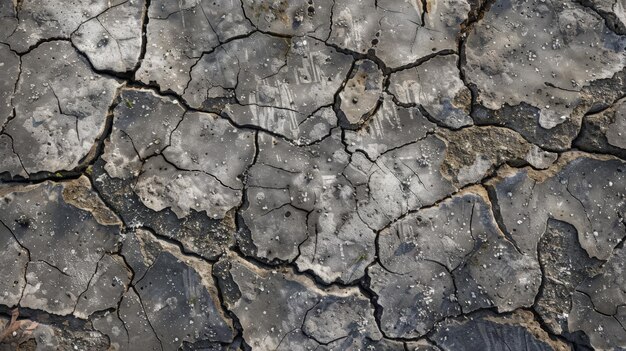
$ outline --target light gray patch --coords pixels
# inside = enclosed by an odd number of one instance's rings
[[[372,0],[357,2],[346,0],[337,0],[333,7],[333,13],[332,24],[329,42],[340,47],[365,54],[371,49],[375,50],[376,55],[390,68],[398,68],[415,62],[419,59],[440,51],[457,49],[456,41],[461,31],[461,23],[466,19],[471,6],[464,0],[449,0],[402,2],[387,0],[376,1]]]
[[[423,139],[429,132],[433,132],[435,125],[427,120],[421,113],[418,108],[406,108],[395,105],[392,100],[391,96],[385,94],[381,105],[375,114],[371,116],[365,125],[355,131],[349,130],[345,130],[345,141],[348,145],[348,150],[352,152],[360,150],[366,153],[370,159],[376,159],[382,154],[392,149]]]
[[[473,120],[469,115],[472,103],[470,90],[464,84],[460,77],[460,72],[457,66],[458,55],[447,55],[445,56],[436,56],[416,67],[400,71],[391,75],[389,91],[401,102],[405,104],[413,103],[421,106],[437,121],[450,128],[456,129],[473,124]]]
[[[344,86],[339,94],[339,107],[349,126],[358,126],[363,124],[379,104],[382,97],[383,83],[383,74],[374,61],[368,60],[360,60],[355,63],[351,73]]]
[[[244,171],[252,162],[255,152],[254,133],[250,131],[242,131],[236,128],[226,120],[216,115],[197,112],[187,112],[183,120],[171,134],[170,147],[163,151],[163,156],[179,168],[187,170],[195,170],[204,172],[213,176],[228,188],[242,189],[242,175]]]
[[[172,91],[178,94],[183,94],[190,78],[190,70],[198,61],[205,52],[210,52],[216,48],[222,43],[236,37],[247,34],[253,29],[244,16],[240,2],[235,0],[221,1],[217,2],[210,0],[188,0],[181,2],[166,0],[151,1],[148,17],[146,54],[136,75],[137,79],[147,84],[153,82],[157,84],[161,91]]]
[[[504,0],[494,4],[483,19],[477,23],[467,39],[465,73],[468,81],[476,85],[478,94],[477,101],[488,109],[498,110],[505,106],[515,106],[525,103],[537,109],[538,115],[531,130],[541,133],[554,129],[550,134],[555,137],[549,144],[564,149],[575,137],[583,115],[575,109],[588,97],[580,90],[597,80],[611,77],[626,65],[626,38],[617,35],[606,28],[603,19],[577,3],[543,2],[518,3]],[[512,122],[514,129],[523,130],[522,121]],[[534,28],[552,28],[553,30],[535,31]]]
[[[9,46],[4,44],[0,44],[0,126],[4,126],[13,113],[12,103],[15,87],[21,68],[21,62],[20,58],[16,53],[12,52]]]
[[[113,112],[113,124],[111,134],[105,144],[103,159],[106,163],[105,168],[108,174],[117,178],[126,179],[138,176],[143,160],[160,152],[171,143],[171,135],[182,119],[185,112],[184,108],[175,100],[158,96],[152,91],[145,90],[123,89],[120,94],[120,100]]]
[[[291,139],[297,139],[310,133],[302,124],[307,118],[320,112],[322,108],[331,106],[334,102],[334,95],[346,77],[352,61],[350,56],[340,53],[319,40],[309,37],[280,38],[259,33],[255,33],[247,37],[229,42],[218,49],[202,56],[191,72],[192,78],[183,96],[191,107],[202,109],[213,100],[226,97],[235,99],[236,103],[227,103],[223,112],[239,125],[251,125],[258,126]]]
[[[155,211],[161,211],[166,208],[170,208],[179,218],[187,217],[192,209],[199,212],[203,210],[210,219],[222,219],[230,209],[238,206],[241,200],[241,191],[230,188],[224,185],[214,176],[201,171],[189,171],[179,170],[160,156],[155,156],[146,161],[137,180],[134,190],[145,206]]]
[[[16,116],[6,126],[5,132],[13,137],[15,151],[20,157],[25,169],[29,173],[71,170],[80,165],[93,147],[96,140],[104,132],[107,112],[110,105],[120,84],[114,79],[106,78],[92,72],[87,63],[66,41],[46,42],[22,57],[22,70],[13,101]]]
[[[253,0],[251,1],[243,1],[245,12],[255,27],[262,31],[276,33],[280,35],[288,35],[292,36],[309,35],[323,40],[327,38],[329,34],[332,7],[334,3],[329,0],[301,1],[281,1],[269,2],[262,0]]]
[[[20,1],[14,13],[17,20],[17,27],[3,40],[15,51],[23,53],[36,44],[52,38],[67,38],[78,29],[80,25],[106,12],[127,2],[123,0],[118,0],[95,2],[84,0],[71,0],[60,6],[54,3],[37,0],[26,0]],[[5,4],[11,4],[10,0]]]
[[[132,70],[138,65],[142,47],[142,25],[144,13],[145,0],[128,0],[80,24],[76,31],[72,32],[71,39],[76,48],[85,54],[96,69],[117,72],[127,72]]]
[[[378,158],[375,163],[369,169],[367,183],[357,188],[357,199],[359,216],[369,227],[379,230],[397,218],[410,211],[430,205],[452,193],[456,189],[450,181],[442,176],[441,167],[444,157],[445,144],[442,140],[431,135],[422,139],[396,149],[392,149]]]

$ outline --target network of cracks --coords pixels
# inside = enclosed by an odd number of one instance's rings
[[[61,3],[37,0],[0,0],[0,289],[0,350],[17,350],[594,350],[626,349],[626,219],[626,4],[621,0],[302,0],[66,0]]]

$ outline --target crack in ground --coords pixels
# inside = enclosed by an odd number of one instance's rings
[[[146,89],[155,92],[157,96],[163,97],[167,96],[172,97],[185,108],[185,113],[194,111],[201,112],[207,112],[206,110],[194,109],[187,106],[182,96],[191,82],[193,69],[204,56],[212,53],[226,44],[232,41],[245,38],[257,32],[283,38],[293,38],[297,36],[286,36],[274,33],[260,31],[258,28],[244,35],[237,37],[233,37],[223,41],[219,37],[208,20],[207,21],[218,38],[220,44],[214,48],[201,54],[197,61],[193,64],[189,70],[189,80],[182,95],[170,91],[162,92],[160,87],[157,85],[143,83],[136,80],[136,73],[141,65],[146,53],[147,39],[147,26],[150,19],[148,15],[148,11],[150,7],[150,0],[147,0],[144,6],[142,22],[142,47],[139,60],[133,69],[129,72],[117,72],[102,70],[96,70],[86,55],[74,47],[81,57],[86,58],[93,72],[118,80],[122,80],[125,84],[118,89],[107,113],[105,130],[96,140],[93,147],[94,150],[83,160],[81,160],[81,166],[71,171],[61,171],[60,176],[54,177],[49,174],[43,174],[35,173],[22,183],[32,184],[48,180],[61,181],[75,179],[84,174],[90,177],[93,185],[94,179],[88,174],[90,168],[96,161],[100,159],[103,153],[105,140],[109,139],[113,128],[113,110],[119,101],[120,90],[127,88],[135,88]],[[323,43],[339,52],[352,56],[352,67],[349,71],[345,79],[335,93],[332,106],[336,113],[340,112],[337,103],[338,99],[338,95],[342,90],[354,68],[354,62],[357,60],[368,59],[374,61],[377,65],[384,73],[385,88],[383,91],[388,93],[389,82],[389,78],[391,74],[402,70],[416,67],[433,58],[439,56],[459,54],[458,66],[461,80],[470,91],[472,98],[470,116],[473,114],[475,105],[477,105],[477,92],[475,87],[466,79],[464,68],[466,64],[465,51],[465,43],[469,32],[476,22],[480,21],[489,8],[495,1],[489,1],[479,7],[476,11],[475,17],[469,19],[464,25],[464,29],[462,34],[458,41],[458,48],[456,51],[452,50],[443,50],[419,59],[412,63],[402,67],[392,69],[386,66],[384,62],[377,57],[373,51],[363,54],[339,47],[328,42],[333,30],[333,21],[335,1],[333,0],[329,36]],[[362,294],[369,299],[376,312],[375,317],[378,329],[383,333],[381,327],[380,315],[383,308],[376,303],[377,296],[369,289],[368,277],[367,273],[360,279],[351,284],[335,283],[326,284],[321,281],[314,272],[308,270],[301,273],[295,263],[300,256],[300,246],[309,239],[309,234],[307,230],[307,238],[298,245],[298,254],[295,259],[285,262],[273,262],[267,263],[256,257],[256,251],[249,255],[245,253],[241,243],[238,242],[233,249],[237,256],[252,264],[256,267],[263,270],[269,270],[278,268],[287,268],[292,274],[306,277],[314,282],[315,286],[321,289],[327,289],[330,287],[344,288],[349,287],[357,287]],[[478,185],[483,186],[484,183],[494,178],[496,173],[504,166],[499,164],[491,173],[475,183],[469,184],[460,188],[456,189],[454,193],[443,198],[428,206],[419,206],[420,208],[408,211],[397,218],[390,219],[390,223],[380,230],[376,232],[375,244],[376,252],[373,262],[368,265],[366,272],[373,264],[378,264],[386,270],[381,261],[378,253],[379,247],[379,233],[407,216],[422,210],[434,207],[466,190],[473,186]],[[229,117],[224,114],[222,109],[217,109],[216,112],[226,119],[234,126],[239,129],[254,131],[255,137],[255,154],[253,160],[244,173],[245,177],[251,167],[257,164],[259,152],[258,143],[259,131],[275,137],[280,138],[294,145],[302,146],[303,144],[285,137],[279,133],[276,133],[261,127],[252,125],[238,125]],[[233,320],[236,332],[235,340],[240,337],[244,343],[244,347],[249,349],[250,347],[243,338],[243,329],[239,320],[226,306],[221,289],[215,276],[212,271],[213,280],[218,293],[221,307],[228,316]],[[214,260],[209,260],[193,252],[187,252],[180,241],[163,236],[157,233],[149,227],[142,226],[136,228],[141,228],[147,230],[158,240],[162,240],[178,247],[181,254],[200,259],[205,262],[214,263],[221,258],[223,254],[219,256]],[[502,220],[502,216],[499,212],[499,206],[496,198],[493,197],[493,190],[487,186],[487,193],[490,195],[488,201],[501,232],[507,236],[507,240],[511,242],[517,251],[521,254],[521,251],[516,243],[507,232]],[[345,140],[345,128],[339,126],[331,129],[331,132],[320,140],[304,145],[309,146],[319,143],[331,135],[336,128],[340,128],[342,135],[341,141],[344,144],[345,150],[351,157],[355,152],[359,152],[376,165],[376,160],[371,160],[367,154],[362,150],[357,150],[353,152],[348,152],[348,146]],[[246,177],[243,184],[243,189],[235,189],[242,191],[240,204],[235,209],[236,216],[240,216],[247,201],[247,194],[246,190],[252,186],[247,185]],[[432,116],[429,116],[421,105],[411,104],[404,106],[393,96],[394,103],[398,106],[407,107],[418,107],[424,116],[432,122]],[[19,55],[21,64],[21,56],[26,55],[43,43],[53,41],[62,38],[50,38],[39,41],[24,52]],[[542,264],[540,264],[542,274],[542,278],[539,291],[535,297],[534,307],[536,305],[538,296],[541,294],[545,279],[545,275]],[[123,300],[120,299],[117,309],[117,315],[126,330],[127,339],[129,336],[129,332],[124,321],[119,314],[120,304]],[[422,6],[425,8],[421,15],[422,25],[424,25],[424,18],[427,13],[427,0],[422,0]],[[134,149],[141,161],[145,163],[145,160],[141,158],[137,149],[132,139],[125,131],[121,131],[130,139]],[[383,154],[419,141],[423,139],[422,138],[388,150]],[[189,170],[180,168],[174,163],[168,160],[163,156],[165,160],[177,169],[184,171],[195,171],[202,172],[198,170]],[[134,278],[134,273],[131,266],[127,263],[124,256],[120,254],[124,261],[126,266],[132,273],[131,283]],[[452,276],[456,268],[451,271],[443,264],[437,261],[427,260],[445,267],[447,272]],[[236,232],[242,231],[243,221],[236,220]],[[272,168],[292,174],[298,173],[274,166],[266,165]],[[171,138],[172,134],[178,127],[184,118],[183,116],[176,127],[169,136],[168,144],[163,150],[171,144]],[[381,106],[380,100],[368,118],[374,115]],[[89,281],[86,291],[88,290],[92,280],[98,271],[98,262],[96,269]],[[59,100],[54,91],[52,91],[56,98],[60,114],[63,114]],[[412,168],[411,170],[417,177],[420,184],[425,188],[418,174]],[[252,24],[252,21],[248,18],[242,2],[242,10],[246,19]],[[474,206],[473,206],[470,221],[470,231],[472,228],[472,222],[474,214]],[[559,336],[555,336],[548,331],[549,336],[560,340],[565,338]],[[314,112],[298,124],[304,123],[316,113]],[[91,187],[106,204],[104,199],[98,192],[95,186]],[[393,340],[405,341],[416,340],[415,338],[408,339],[398,338]],[[536,320],[541,324],[540,319],[533,307],[533,310]],[[452,278],[456,296],[458,292],[454,278]],[[133,284],[127,289],[133,289],[138,297],[139,295]],[[279,107],[250,104],[253,105],[280,109]],[[115,208],[107,203],[108,208],[115,213]],[[309,215],[313,212],[308,210],[306,223],[309,223]],[[16,91],[18,83],[20,79],[18,74],[18,78],[15,84],[14,91]],[[293,207],[290,203],[286,203],[277,208],[280,208],[289,205]],[[462,313],[470,318],[474,313]],[[278,346],[282,345],[283,339],[289,334],[288,332],[281,340]],[[223,185],[221,181],[211,174],[204,172],[205,173],[212,176]],[[155,330],[150,323],[154,335],[158,338]],[[476,244],[477,240],[472,231],[472,237]],[[428,136],[437,133],[433,131],[426,134]],[[28,253],[30,262],[30,253],[27,248],[23,247]],[[79,139],[80,139],[78,128],[75,129]],[[317,111],[324,107],[331,107],[331,105],[319,107]],[[296,112],[295,110],[285,108],[284,110]],[[123,222],[123,217],[116,214]],[[67,37],[62,40],[71,41]],[[20,242],[14,237],[20,246],[22,246]],[[445,128],[438,123],[439,128]],[[26,170],[22,163],[22,167],[27,174]],[[7,134],[10,138],[13,143],[13,138]],[[542,330],[546,328],[542,324]],[[202,4],[198,4],[200,5],[203,12]],[[493,311],[490,308],[485,310]],[[164,346],[159,338],[162,347]],[[140,301],[144,309],[143,302]],[[19,72],[21,75],[21,66]],[[303,321],[306,319],[306,313]],[[109,8],[102,13],[111,9]],[[274,74],[278,74],[279,70]],[[317,239],[317,231],[315,234]],[[141,281],[142,277],[137,281]],[[510,348],[508,344],[506,346]]]

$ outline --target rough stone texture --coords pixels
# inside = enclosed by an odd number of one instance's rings
[[[560,334],[569,331],[567,317],[571,308],[571,302],[564,298],[570,297],[584,279],[598,274],[602,261],[589,257],[579,245],[576,229],[568,223],[550,219],[547,225],[546,230],[539,243],[538,250],[539,262],[544,273],[543,288],[537,296],[537,305],[536,310],[548,327],[555,333]]]
[[[500,311],[510,311],[523,306],[531,306],[538,289],[541,274],[538,264],[532,258],[519,253],[498,228],[486,199],[487,193],[479,188],[460,196],[455,196],[437,205],[409,214],[380,232],[378,241],[379,263],[368,270],[372,290],[379,296],[378,301],[382,308],[381,326],[386,335],[404,338],[422,336],[432,329],[434,324],[445,317],[452,316],[482,308],[494,306]]]
[[[70,349],[105,351],[109,349],[108,335],[92,330],[87,322],[73,319],[65,321],[52,317],[44,313],[28,312],[22,316],[16,308],[9,315],[0,317],[0,328],[4,331],[0,338],[2,350],[72,350]]]
[[[512,165],[528,164],[537,169],[547,169],[557,158],[558,154],[545,151],[535,145],[529,143],[518,134],[508,129],[496,127],[471,127],[456,131],[443,131],[443,139],[447,141],[446,156],[442,169],[445,174],[457,184],[462,185],[478,182],[504,163],[514,164]]]
[[[255,165],[250,168],[247,179],[246,204],[242,209],[243,220],[250,233],[250,249],[252,254],[262,259],[295,261],[300,270],[312,270],[325,282],[335,281],[350,282],[363,276],[365,267],[372,262],[375,234],[361,219],[356,211],[355,191],[350,182],[341,172],[350,162],[349,154],[343,150],[339,133],[335,133],[314,146],[298,148],[278,139],[264,135],[259,136],[259,153]]]
[[[130,6],[137,3],[137,0],[129,1],[120,0],[95,2],[79,0],[72,0],[61,6],[54,3],[38,0],[28,0],[19,2],[3,1],[3,7],[8,14],[2,17],[2,22],[11,28],[3,38],[3,42],[9,44],[13,50],[23,53],[42,42],[52,39],[68,38],[78,30],[81,25],[106,14],[110,11],[114,11],[118,7]],[[93,40],[100,40],[100,38],[89,38]],[[125,29],[132,30],[130,27]]]
[[[522,311],[506,316],[495,316],[489,313],[481,313],[473,318],[463,318],[448,321],[437,328],[433,338],[435,343],[443,350],[474,350],[478,349],[485,350],[516,350],[521,349],[541,351],[551,351],[570,350],[571,346],[561,340],[553,340],[549,336],[533,318],[532,313],[526,311]]]
[[[360,125],[371,115],[379,104],[383,87],[383,74],[377,66],[375,62],[368,60],[363,60],[355,63],[349,78],[339,95],[339,107],[345,120],[348,125]]]
[[[0,137],[0,164],[1,172],[10,175],[22,177],[28,177],[27,173],[21,162],[19,155],[16,154],[14,150],[13,141],[12,137],[6,134],[2,134]]]
[[[436,56],[418,66],[392,74],[390,80],[390,91],[402,104],[414,104],[422,106],[433,119],[445,126],[454,129],[473,124],[472,120],[469,114],[472,101],[470,91],[461,80],[457,64],[458,57],[453,55]]]
[[[84,22],[72,33],[71,38],[74,45],[87,56],[95,69],[119,72],[133,71],[138,65],[142,49],[142,28],[145,0],[128,0],[111,7],[107,10]]]
[[[99,216],[93,215],[101,207],[101,201],[93,192],[82,208],[73,206],[72,194],[66,194],[66,185],[47,182],[38,185],[6,187],[0,190],[2,209],[0,216],[7,247],[17,253],[11,259],[16,266],[6,265],[2,273],[20,289],[20,293],[16,295],[14,290],[3,294],[3,304],[9,306],[18,305],[33,309],[37,309],[59,315],[84,315],[83,310],[103,310],[115,306],[121,292],[96,283],[92,278],[104,274],[97,271],[103,259],[103,271],[111,257],[104,259],[113,250],[118,239],[119,226],[109,223],[98,223]],[[118,277],[120,286],[128,282],[123,273]],[[81,296],[87,301],[77,311],[77,306],[82,302]],[[84,185],[91,187],[87,180]]]
[[[313,348],[333,342],[340,348],[365,342],[381,340],[383,336],[376,325],[373,306],[356,288],[336,289],[320,289],[308,278],[295,274],[289,269],[269,272],[234,256],[220,261],[214,267],[221,288],[225,293],[225,305],[234,313],[244,329],[244,337],[252,348],[264,350],[285,350]]]
[[[7,37],[13,33],[17,27],[19,21],[16,16],[16,2],[5,1],[0,4],[0,23],[2,23],[2,26],[0,26],[0,38],[4,44],[6,41]]]
[[[267,129],[291,139],[297,139],[306,132],[300,129],[309,117],[318,121],[313,126],[332,124],[332,117],[328,117],[321,109],[331,106],[334,101],[334,95],[347,76],[351,63],[351,57],[341,53],[317,39],[310,37],[281,38],[256,32],[246,37],[231,41],[201,57],[191,72],[191,78],[184,92],[184,97],[191,107],[202,109],[216,99],[231,98],[235,103],[227,103],[223,112],[238,125],[252,125]]]
[[[573,294],[571,316],[568,320],[568,327],[572,330],[583,330],[589,337],[592,346],[599,348],[626,347],[626,336],[623,332],[626,319],[626,310],[624,310],[625,299],[624,290],[626,284],[623,273],[626,255],[624,247],[617,248],[613,255],[605,264],[601,274],[588,278],[579,285]]]
[[[180,171],[172,165],[162,156],[156,156],[146,161],[136,182],[135,191],[145,206],[155,211],[160,211],[166,208],[171,208],[178,218],[188,217],[190,210],[203,211],[211,218],[223,218],[228,211],[239,204],[240,193],[233,189],[224,186],[213,175],[198,171]]]
[[[172,133],[170,147],[163,151],[163,156],[182,169],[199,170],[213,177],[225,187],[233,189],[242,189],[241,177],[245,169],[252,163],[255,152],[254,133],[249,131],[241,132],[227,121],[214,114],[194,113],[187,113],[183,120]]]
[[[3,224],[0,227],[2,234],[2,248],[4,254],[2,260],[2,268],[0,271],[0,275],[5,283],[1,292],[2,303],[7,306],[12,307],[18,305],[21,299],[22,293],[26,283],[25,275],[26,271],[26,265],[29,261],[28,252],[12,234],[9,228]]]
[[[433,135],[429,135],[398,148],[393,148],[373,162],[366,159],[356,158],[351,167],[351,180],[357,187],[358,214],[368,226],[377,230],[381,229],[396,219],[412,211],[424,206],[429,206],[454,192],[456,188],[441,172],[441,167],[444,160],[445,142]]]
[[[422,0],[416,1],[368,0],[0,0],[0,337],[0,350],[196,351],[303,350],[457,351],[462,350],[626,350],[626,50],[624,0]]]
[[[614,249],[624,238],[626,231],[623,221],[625,206],[623,189],[626,185],[626,177],[624,173],[625,162],[614,159],[603,160],[570,154],[565,157],[574,158],[551,176],[546,177],[527,170],[506,171],[494,181],[492,191],[497,202],[503,228],[522,253],[536,254],[538,242],[545,230],[549,219],[559,220],[575,227],[579,244],[590,257],[605,260],[610,257]],[[521,203],[516,199],[523,199]]]
[[[77,317],[86,319],[92,314],[97,311],[102,310],[102,306],[116,306],[120,296],[128,289],[128,284],[130,283],[131,271],[124,265],[123,258],[118,256],[105,255],[98,263],[95,273],[91,278],[87,289],[79,296],[74,312]]]
[[[580,149],[592,152],[607,153],[618,155],[622,158],[626,158],[626,99],[621,99],[612,106],[601,112],[586,116],[583,121],[581,132],[575,141],[574,145]]]
[[[111,134],[105,142],[105,147],[102,159],[106,161],[105,170],[114,178],[127,179],[138,176],[141,170],[142,161],[161,152],[166,146],[170,145],[172,133],[182,120],[185,110],[173,99],[159,97],[154,92],[146,90],[137,90],[123,89],[120,94],[119,102],[113,111],[113,125]]]
[[[90,169],[96,189],[111,208],[117,213],[128,227],[140,227],[145,226],[155,231],[158,235],[176,240],[181,243],[184,248],[205,258],[214,259],[220,255],[226,247],[231,247],[235,240],[233,231],[235,226],[234,215],[231,210],[222,220],[210,219],[205,212],[200,212],[190,209],[188,216],[180,218],[169,207],[157,212],[146,206],[134,190],[137,179],[133,178],[123,180],[109,176],[104,167],[104,163],[101,159]]]
[[[621,284],[617,279],[608,283],[602,282],[602,277],[614,275],[617,268],[622,250],[620,246],[626,235],[624,216],[624,162],[614,159],[592,158],[574,153],[563,156],[565,164],[556,164],[551,173],[543,174],[533,171],[504,171],[490,189],[497,204],[502,227],[520,252],[537,257],[542,267],[543,281],[542,288],[536,300],[536,311],[554,334],[570,335],[572,340],[579,341],[580,336],[570,334],[583,329],[592,346],[602,349],[611,349],[618,346],[623,347],[623,330],[615,318],[619,319],[620,293],[613,291]],[[606,302],[604,312],[599,302],[611,296]],[[596,305],[588,297],[597,295]],[[596,310],[607,314],[608,320]],[[523,199],[520,205],[518,198]]]
[[[624,68],[626,61],[626,38],[619,36],[606,27],[602,18],[592,11],[574,2],[537,1],[523,2],[505,0],[495,2],[485,16],[470,32],[467,40],[465,74],[469,82],[475,84],[478,92],[477,101],[489,110],[498,110],[506,106],[526,105],[529,109],[521,117],[505,120],[502,124],[528,135],[538,134],[538,130],[548,130],[552,140],[537,140],[540,146],[563,149],[568,148],[575,137],[583,115],[585,106],[590,98],[583,88],[600,79],[609,78]]]
[[[375,114],[368,119],[366,124],[356,131],[346,130],[344,138],[350,152],[360,151],[365,153],[371,159],[375,160],[382,154],[388,151],[414,142],[423,138],[429,133],[434,132],[434,125],[415,107],[402,107],[394,104],[391,95],[385,95],[381,104]]]
[[[103,171],[96,163],[95,171],[100,188],[106,200],[112,203],[131,226],[147,225],[162,235],[178,238],[184,245],[201,254],[213,257],[220,252],[220,246],[232,239],[232,235],[225,233],[232,224],[232,209],[240,205],[243,173],[252,161],[255,151],[254,132],[240,132],[227,121],[213,114],[186,111],[176,99],[161,97],[149,90],[124,89],[114,110],[111,135],[105,143],[102,159],[106,161]],[[138,201],[146,211],[136,210]],[[212,236],[205,233],[207,227],[211,228]]]
[[[145,32],[146,40],[146,52],[136,76],[138,80],[149,84],[156,83],[162,91],[171,91],[182,94],[189,83],[191,69],[204,55],[219,48],[221,43],[228,42],[234,38],[248,34],[252,29],[250,22],[245,18],[242,9],[241,2],[237,0],[214,1],[210,0],[187,0],[179,2],[170,0],[153,0],[148,10],[148,24]]]
[[[119,350],[131,350],[141,348],[147,350],[162,350],[161,345],[147,318],[138,296],[134,290],[130,290],[124,294],[116,312],[112,313],[106,313],[102,316],[95,316],[92,323],[95,330],[105,334],[109,337],[111,348]]]
[[[16,83],[20,72],[21,64],[20,57],[12,51],[8,45],[4,44],[0,44],[0,67],[2,71],[0,77],[1,77],[0,88],[0,125],[4,126],[7,121],[12,115],[12,101]]]
[[[21,70],[12,101],[15,116],[5,125],[4,132],[13,138],[13,150],[20,158],[26,172],[31,173],[71,170],[79,166],[89,154],[98,138],[104,133],[108,111],[120,83],[113,79],[103,77],[91,71],[85,59],[66,41],[53,41],[41,44],[21,58]]]
[[[280,35],[300,36],[305,35],[310,35],[317,38],[324,39],[328,37],[330,28],[331,18],[334,2],[327,0],[313,1],[280,1],[270,2],[262,0],[243,1],[243,6],[246,16],[255,27],[260,31],[273,33]]]
[[[582,4],[591,8],[603,17],[608,27],[615,32],[622,35],[626,34],[626,4],[620,1],[600,0],[586,0],[581,2]]]
[[[390,0],[377,1],[373,0],[360,1],[336,0],[333,5],[332,14],[331,32],[328,40],[331,44],[360,53],[366,53],[370,50],[374,50],[377,56],[389,67],[396,68],[410,64],[437,52],[457,49],[456,40],[460,35],[462,22],[467,19],[470,6],[465,0],[448,0],[401,2]]]
[[[233,332],[230,320],[219,308],[219,302],[211,275],[211,265],[203,260],[185,255],[174,245],[158,240],[148,230],[138,229],[125,234],[121,253],[134,273],[133,288],[127,290],[121,301],[117,314],[106,314],[94,320],[94,327],[104,333],[113,334],[111,343],[120,349],[144,348],[148,350],[154,349],[173,350],[179,349],[185,343],[191,343],[202,340],[209,340],[213,342],[230,342],[233,338]],[[125,330],[120,333],[120,326]]]

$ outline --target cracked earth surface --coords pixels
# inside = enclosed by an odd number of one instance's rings
[[[626,350],[626,2],[622,0],[185,0],[0,0],[0,249],[0,350],[417,350],[421,351],[494,350]]]

